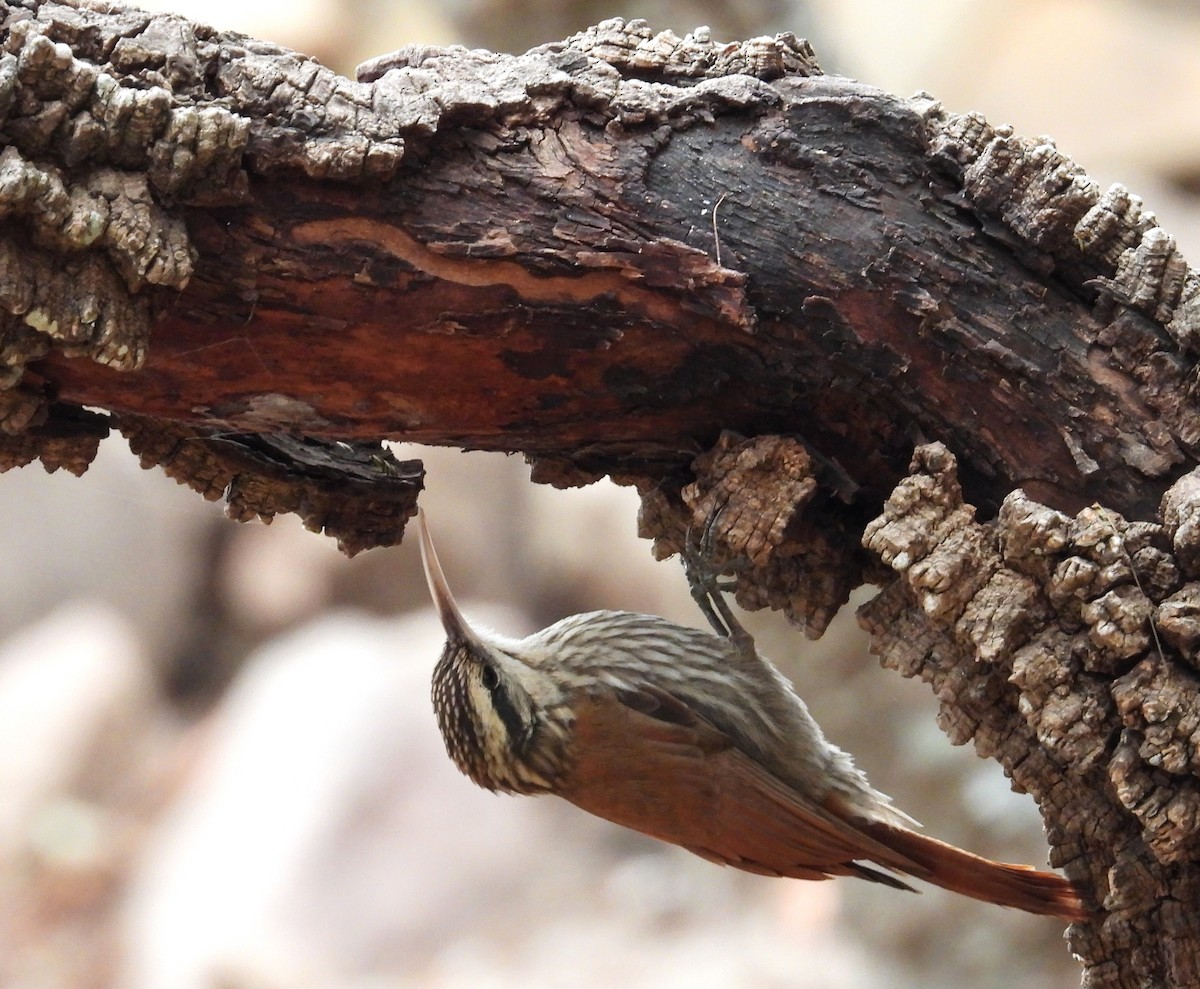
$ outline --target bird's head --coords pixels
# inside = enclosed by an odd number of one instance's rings
[[[449,589],[422,512],[418,513],[418,522],[423,563],[428,586],[448,639],[432,677],[432,697],[436,718],[449,755],[460,770],[479,785],[490,790],[529,793],[551,791],[562,770],[568,722],[551,672],[532,662],[522,640],[508,640],[472,628],[461,613]]]

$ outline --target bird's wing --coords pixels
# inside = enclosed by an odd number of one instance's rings
[[[921,876],[926,870],[873,838],[808,795],[802,794],[759,765],[727,736],[674,695],[651,687],[631,691],[598,691],[576,707],[571,766],[556,792],[593,814],[688,849],[704,857],[753,872],[799,878],[827,878],[834,875],[854,875],[902,886],[899,881],[857,863],[870,860],[887,868]]]

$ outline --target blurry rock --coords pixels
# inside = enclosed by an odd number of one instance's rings
[[[140,744],[155,721],[153,675],[131,626],[110,609],[98,605],[82,604],[60,608],[0,646],[0,891],[0,984],[35,989],[106,987],[114,956],[109,917],[129,846],[137,839],[137,814],[143,810],[145,768],[156,760],[137,758]]]
[[[112,610],[97,605],[79,604],[59,609],[0,645],[0,830],[0,856],[7,858],[28,846],[31,825],[44,807],[66,797],[81,783],[81,771],[114,730],[142,718],[154,699],[148,665],[131,626]],[[81,833],[60,818],[59,829]]]

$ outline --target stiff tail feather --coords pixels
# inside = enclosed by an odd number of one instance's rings
[[[921,871],[912,870],[917,877],[951,891],[983,901],[1016,908],[1032,913],[1076,921],[1085,919],[1089,916],[1075,887],[1063,877],[1026,866],[995,862],[910,830],[878,822],[860,823],[859,827],[873,838],[921,867]]]

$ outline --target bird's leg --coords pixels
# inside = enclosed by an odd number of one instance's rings
[[[698,540],[693,529],[689,528],[682,554],[685,570],[692,597],[718,636],[730,639],[739,650],[753,653],[755,649],[753,638],[734,615],[724,596],[724,592],[734,590],[736,581],[720,581],[718,568],[714,565],[713,530],[723,508],[717,508],[710,514]]]

